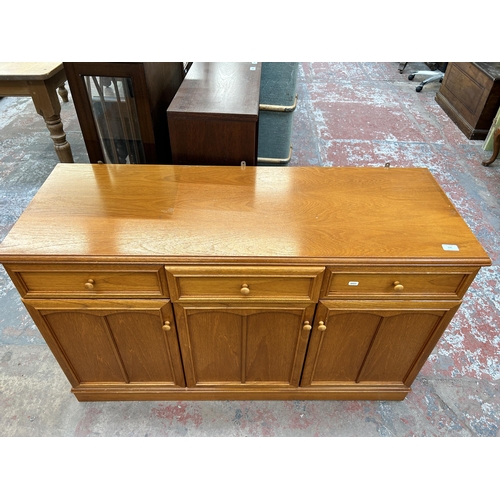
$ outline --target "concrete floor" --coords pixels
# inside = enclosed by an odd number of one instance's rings
[[[293,149],[292,165],[374,165],[413,166],[429,168],[491,257],[495,265],[481,271],[466,296],[463,304],[414,383],[413,390],[403,402],[328,401],[301,401],[125,402],[79,403],[71,393],[69,384],[24,308],[14,287],[4,271],[0,270],[0,436],[399,436],[500,436],[500,243],[500,159],[487,169],[480,162],[491,154],[482,150],[482,141],[468,141],[434,100],[440,83],[432,83],[420,93],[415,92],[416,80],[409,82],[406,75],[415,68],[426,69],[422,63],[409,63],[403,75],[398,72],[398,63],[301,63],[298,84],[299,104],[294,114]],[[47,130],[29,98],[2,98],[0,104],[0,241],[5,236],[58,161]],[[76,162],[89,162],[70,94],[70,102],[62,104],[62,119]]]

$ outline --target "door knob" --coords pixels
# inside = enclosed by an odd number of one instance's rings
[[[395,281],[393,284],[394,286],[394,290],[400,292],[398,291],[403,291],[404,287],[399,281]]]
[[[91,290],[95,287],[94,286],[95,281],[92,279],[88,279],[84,286],[87,290]]]

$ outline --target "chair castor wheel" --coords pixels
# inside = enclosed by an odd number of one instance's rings
[[[420,85],[416,87],[416,92],[420,92],[423,88],[424,87]]]
[[[409,81],[413,80],[415,75],[413,74],[409,74],[408,76],[408,80],[411,80]]]

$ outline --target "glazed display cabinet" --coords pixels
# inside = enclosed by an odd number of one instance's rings
[[[186,63],[178,62],[155,63],[157,62],[125,63],[65,62],[64,66],[90,161],[94,163],[135,164],[171,162],[171,155],[166,110],[182,82],[186,71]]]

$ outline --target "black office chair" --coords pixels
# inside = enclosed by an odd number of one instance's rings
[[[434,70],[424,71],[418,71],[408,74],[408,80],[413,80],[417,76],[427,76],[427,78],[419,84],[416,88],[416,92],[420,92],[426,84],[436,81],[442,82],[445,74],[446,68],[448,63],[441,63],[443,64]]]

